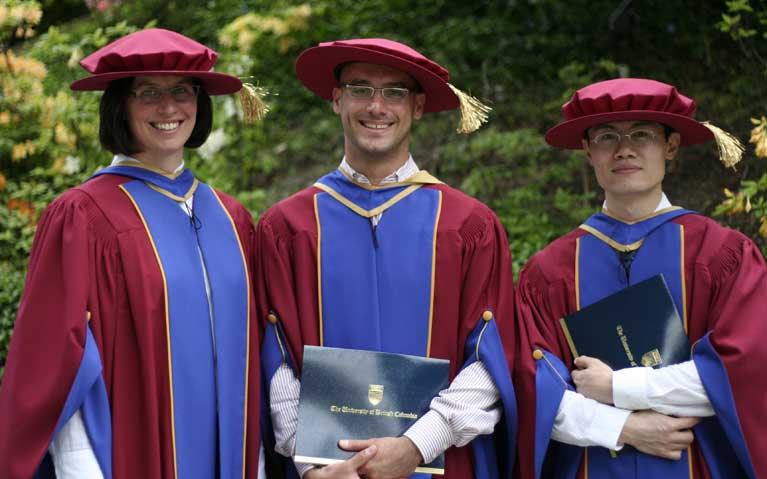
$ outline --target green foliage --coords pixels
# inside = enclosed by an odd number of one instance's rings
[[[6,263],[0,262],[0,379],[4,369],[4,359],[7,353],[19,298],[21,296],[24,278],[24,274],[23,270],[12,267]]]
[[[545,147],[540,132],[529,129],[502,131],[490,127],[479,131],[466,142],[448,144],[442,152],[439,160],[441,172],[449,177],[464,175],[462,180],[454,184],[467,193],[481,199],[496,212],[509,233],[514,255],[515,271],[519,270],[529,256],[557,237],[565,233],[595,210],[589,201],[596,195],[588,188],[582,192],[573,187],[587,172],[585,163],[580,155],[563,155]]]
[[[746,220],[746,225],[743,229],[745,233],[767,239],[767,173],[756,180],[743,180],[740,184],[739,192],[734,193],[727,189],[724,190],[726,199],[718,205],[714,212],[715,215],[739,216],[756,220],[752,221]],[[752,132],[750,141],[756,146],[755,151],[757,157],[767,159],[767,118],[763,117],[759,120],[752,118],[752,122],[756,125]]]
[[[717,25],[722,32],[727,33],[735,40],[744,40],[759,36],[763,39],[767,39],[767,13],[764,0],[756,0],[757,6],[756,11],[749,0],[732,0],[726,2],[727,12],[722,14],[722,19]]]
[[[751,117],[752,127],[750,141],[755,147],[754,153],[762,163],[755,173],[748,176],[744,173],[735,194],[728,189],[724,190],[726,198],[716,207],[714,214],[721,217],[726,217],[745,233],[757,239],[764,253],[767,253],[767,173],[758,174],[765,171],[764,163],[767,158],[767,118],[761,115],[761,119]],[[755,64],[761,66],[763,78],[767,73],[767,19],[767,1],[763,0],[733,0],[726,2],[728,11],[722,14],[722,20],[718,25],[721,31],[727,33],[739,43],[746,57],[753,60]]]

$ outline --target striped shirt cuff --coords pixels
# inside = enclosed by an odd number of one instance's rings
[[[301,478],[303,478],[304,474],[310,470],[316,468],[317,466],[310,464],[298,463],[294,463],[295,466],[298,473]]]
[[[441,415],[433,410],[430,410],[412,425],[403,435],[407,437],[412,441],[421,454],[424,463],[428,464],[452,445],[453,436],[448,424]]]

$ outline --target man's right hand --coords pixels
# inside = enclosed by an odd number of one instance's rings
[[[632,412],[625,423],[618,441],[630,445],[644,453],[668,459],[676,460],[681,459],[682,453],[692,442],[694,438],[691,428],[699,422],[699,418],[686,417],[678,418],[666,415],[650,410]]]
[[[342,462],[333,464],[320,468],[311,469],[304,474],[303,479],[361,479],[357,471],[361,468],[377,454],[377,446],[371,444],[371,446],[359,452],[350,458]]]

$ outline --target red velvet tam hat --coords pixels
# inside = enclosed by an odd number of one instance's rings
[[[582,142],[585,132],[591,127],[605,123],[621,121],[651,121],[667,125],[681,134],[681,146],[707,142],[715,137],[712,131],[703,124],[695,120],[693,116],[696,108],[694,100],[679,93],[676,88],[670,85],[652,80],[628,78],[621,78],[594,83],[575,92],[570,100],[562,106],[562,111],[565,121],[551,128],[546,134],[545,139],[552,146],[567,149],[582,149]]]
[[[79,91],[105,90],[111,81],[121,78],[152,75],[175,75],[198,78],[209,95],[220,95],[234,93],[242,89],[242,82],[237,77],[211,71],[219,55],[213,50],[187,37],[175,32],[163,29],[152,28],[139,31],[125,36],[103,47],[80,61],[80,65],[92,75],[72,83],[70,89]]]
[[[387,66],[409,74],[417,81],[426,97],[424,107],[424,112],[437,112],[461,107],[462,121],[459,132],[466,133],[476,130],[486,119],[486,114],[490,109],[474,98],[462,92],[449,83],[449,74],[448,70],[406,45],[392,40],[375,38],[342,40],[321,43],[302,52],[296,61],[295,68],[299,80],[322,99],[332,100],[332,92],[339,82],[336,76],[338,66],[346,63],[357,62]]]

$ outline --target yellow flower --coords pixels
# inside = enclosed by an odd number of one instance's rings
[[[753,128],[751,132],[750,140],[749,141],[754,144],[756,144],[760,142],[764,136],[764,134],[763,130],[760,126],[756,126],[758,127]]]
[[[308,21],[313,9],[309,4],[304,4],[296,7],[290,8],[286,11],[287,19],[285,20],[290,31],[303,30],[308,29]]]
[[[7,202],[6,206],[8,209],[17,211],[20,215],[26,218],[30,223],[30,224],[34,224],[35,214],[35,210],[34,205],[30,202],[26,200],[12,198]]]
[[[759,233],[762,237],[767,238],[767,217],[763,217],[762,219],[761,217],[761,224],[759,229]]]
[[[222,45],[230,47],[236,44],[240,50],[244,52],[249,50],[257,38],[256,32],[258,31],[257,24],[260,18],[252,13],[248,13],[235,19],[228,25],[223,28],[218,38]]]
[[[738,196],[734,198],[733,208],[730,212],[731,215],[733,215],[741,213],[744,211],[744,204],[742,196],[738,195]]]
[[[25,9],[23,15],[25,21],[31,25],[37,25],[42,17],[42,10],[36,5],[32,4],[28,4]]]
[[[28,140],[26,142],[14,145],[12,148],[12,161],[18,161],[23,159],[32,154],[36,152],[36,146],[32,141]]]
[[[28,39],[33,37],[36,33],[34,29],[28,26],[22,27],[23,26],[18,26],[15,32],[15,37],[21,39]]]
[[[296,41],[294,38],[286,37],[281,37],[278,42],[278,49],[281,54],[285,54],[295,45]]]
[[[6,101],[11,104],[18,103],[20,104],[28,102],[30,98],[35,98],[42,97],[43,93],[43,85],[39,80],[35,79],[31,81],[27,79],[20,80],[16,77],[0,74],[0,90],[3,94]]]
[[[6,111],[2,111],[1,113],[0,111],[0,125],[5,125],[9,124],[11,120],[11,116],[10,112]]]
[[[312,8],[310,4],[302,4],[291,9],[291,12],[294,17],[298,17],[306,19],[310,16],[312,12]]]
[[[744,197],[740,193],[734,194],[726,188],[724,190],[727,199],[722,202],[722,205],[726,207],[727,209],[726,213],[731,216],[743,212],[745,208],[744,203]],[[748,206],[750,209],[750,201]]]
[[[244,52],[250,50],[257,37],[252,31],[242,29],[239,34],[237,39],[237,43],[241,51]]]
[[[71,150],[74,150],[76,146],[77,135],[74,133],[69,131],[65,125],[61,123],[57,123],[54,129],[54,134],[56,143],[63,145],[67,147]]]
[[[758,157],[767,157],[767,118],[763,117],[758,120],[754,118],[750,119],[755,126],[751,132],[750,142],[755,145],[755,152]]]
[[[11,20],[16,24],[20,24],[24,20],[25,10],[25,5],[17,5],[10,8],[9,15]]]
[[[767,157],[767,141],[762,140],[757,146],[755,150],[755,154],[759,157],[763,158]]]
[[[75,68],[79,65],[79,61],[83,58],[83,51],[79,46],[73,49],[67,64],[68,68]]]
[[[22,57],[16,57],[12,51],[8,51],[7,55],[0,55],[0,70],[5,71],[12,71],[16,74],[23,74],[31,76],[38,79],[43,79],[47,75],[47,71],[43,63],[34,59]]]
[[[12,147],[12,158],[15,162],[16,161],[23,159],[26,155],[26,149],[23,144],[17,144]]]
[[[272,16],[262,16],[252,13],[248,13],[237,18],[223,28],[219,36],[219,41],[222,45],[230,47],[236,44],[241,52],[247,52],[251,50],[257,41],[261,38],[263,33],[271,33],[280,40],[278,47],[282,53],[294,45],[295,41],[291,39],[285,39],[292,31],[308,29],[308,20],[312,12],[311,5],[304,4],[300,6],[283,9]]]
[[[54,160],[52,167],[52,169],[56,172],[61,173],[64,167],[65,163],[65,158],[63,157],[59,157]]]
[[[56,100],[52,97],[46,97],[43,102],[43,107],[41,113],[40,120],[40,124],[43,128],[48,129],[53,128],[55,110],[57,105]]]
[[[287,28],[285,22],[275,17],[263,17],[262,27],[264,30],[272,32],[278,36],[281,36],[287,33]]]

